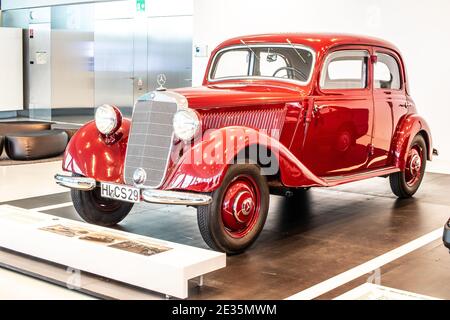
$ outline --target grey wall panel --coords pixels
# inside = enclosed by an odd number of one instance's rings
[[[94,72],[93,68],[94,60],[94,5],[83,5],[61,6],[52,8],[52,33],[51,37],[52,53],[52,108],[92,108],[94,105]]]
[[[78,31],[72,30],[52,30],[52,37],[52,108],[90,107],[94,107],[94,83],[93,60],[93,43],[94,37],[93,32]]]
[[[146,2],[147,8],[152,8],[148,11],[150,16],[160,16],[183,15],[193,15],[193,0],[147,0]],[[2,0],[2,10],[21,9],[25,8],[42,7],[61,5],[101,2],[113,2],[118,1],[125,2],[122,0]],[[134,6],[135,0],[126,0]]]
[[[26,9],[3,11],[2,14],[2,26],[7,27],[15,27],[24,28],[28,29],[30,23],[51,23],[51,10],[47,7],[45,8]]]
[[[134,79],[134,60],[133,19],[115,19],[111,20],[97,20],[95,24],[95,105],[108,104],[114,104],[121,107],[128,107],[134,105],[134,91],[133,87]]]
[[[51,8],[51,16],[52,30],[56,29],[84,31],[89,32],[93,32],[94,28],[94,20],[95,14],[94,10],[95,6],[94,4],[86,4],[82,5],[56,6]]]
[[[85,0],[2,0],[2,10],[18,9],[36,7],[51,6],[58,5],[62,5],[77,4],[91,2],[116,1],[118,0],[97,0],[93,1]]]
[[[161,17],[149,18],[148,31],[148,89],[153,90],[158,87],[157,80],[157,75],[162,73],[166,75],[167,79],[166,88],[175,88],[191,86],[192,82],[192,35],[193,23],[192,16],[176,16],[174,17]]]
[[[30,116],[34,118],[50,118],[51,96],[51,27],[50,23],[34,23],[29,26],[34,38],[29,38],[29,52],[28,56],[29,66],[29,102]]]
[[[135,18],[134,25],[134,100],[136,101],[139,97],[147,92],[148,84],[148,47],[147,43],[148,39],[147,28],[147,24],[148,22],[146,17]]]
[[[149,17],[174,16],[179,15],[193,15],[193,0],[147,0],[148,14]]]
[[[98,20],[117,19],[130,18],[134,18],[136,14],[136,0],[119,0],[121,1],[109,2],[103,2],[95,4],[95,19]]]

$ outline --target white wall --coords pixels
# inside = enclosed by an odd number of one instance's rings
[[[222,41],[235,36],[256,33],[287,32],[341,32],[362,34],[380,37],[390,41],[397,45],[403,54],[409,75],[411,94],[417,105],[420,113],[426,118],[431,127],[435,143],[441,154],[439,158],[450,161],[450,64],[448,56],[450,55],[450,1],[446,0],[413,1],[408,0],[246,0],[194,0],[194,45],[208,45],[210,51]],[[208,58],[193,58],[193,85],[200,85]]]
[[[12,28],[0,28],[0,111],[23,110],[23,76],[22,29]]]

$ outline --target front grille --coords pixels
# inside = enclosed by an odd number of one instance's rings
[[[127,184],[133,185],[133,174],[137,168],[142,168],[146,171],[147,179],[143,185],[147,187],[155,188],[159,187],[162,183],[166,173],[168,160],[169,159],[173,140],[173,127],[172,123],[173,117],[178,108],[176,101],[158,101],[156,99],[147,101],[138,101],[134,107],[125,163],[124,179]]]

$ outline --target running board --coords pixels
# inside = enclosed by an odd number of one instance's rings
[[[339,176],[321,177],[324,182],[326,187],[330,187],[335,186],[346,183],[354,182],[375,177],[385,176],[400,171],[400,169],[395,167],[390,167],[386,168],[378,169],[376,170],[366,171],[351,175],[343,175]]]

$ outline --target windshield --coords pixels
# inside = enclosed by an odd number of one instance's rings
[[[213,80],[232,78],[238,78],[257,77],[287,79],[298,81],[305,83],[309,82],[314,61],[314,56],[313,51],[308,48],[288,44],[284,45],[264,46],[248,45],[244,44],[245,45],[236,47],[223,49],[216,54],[211,70],[209,78]]]

